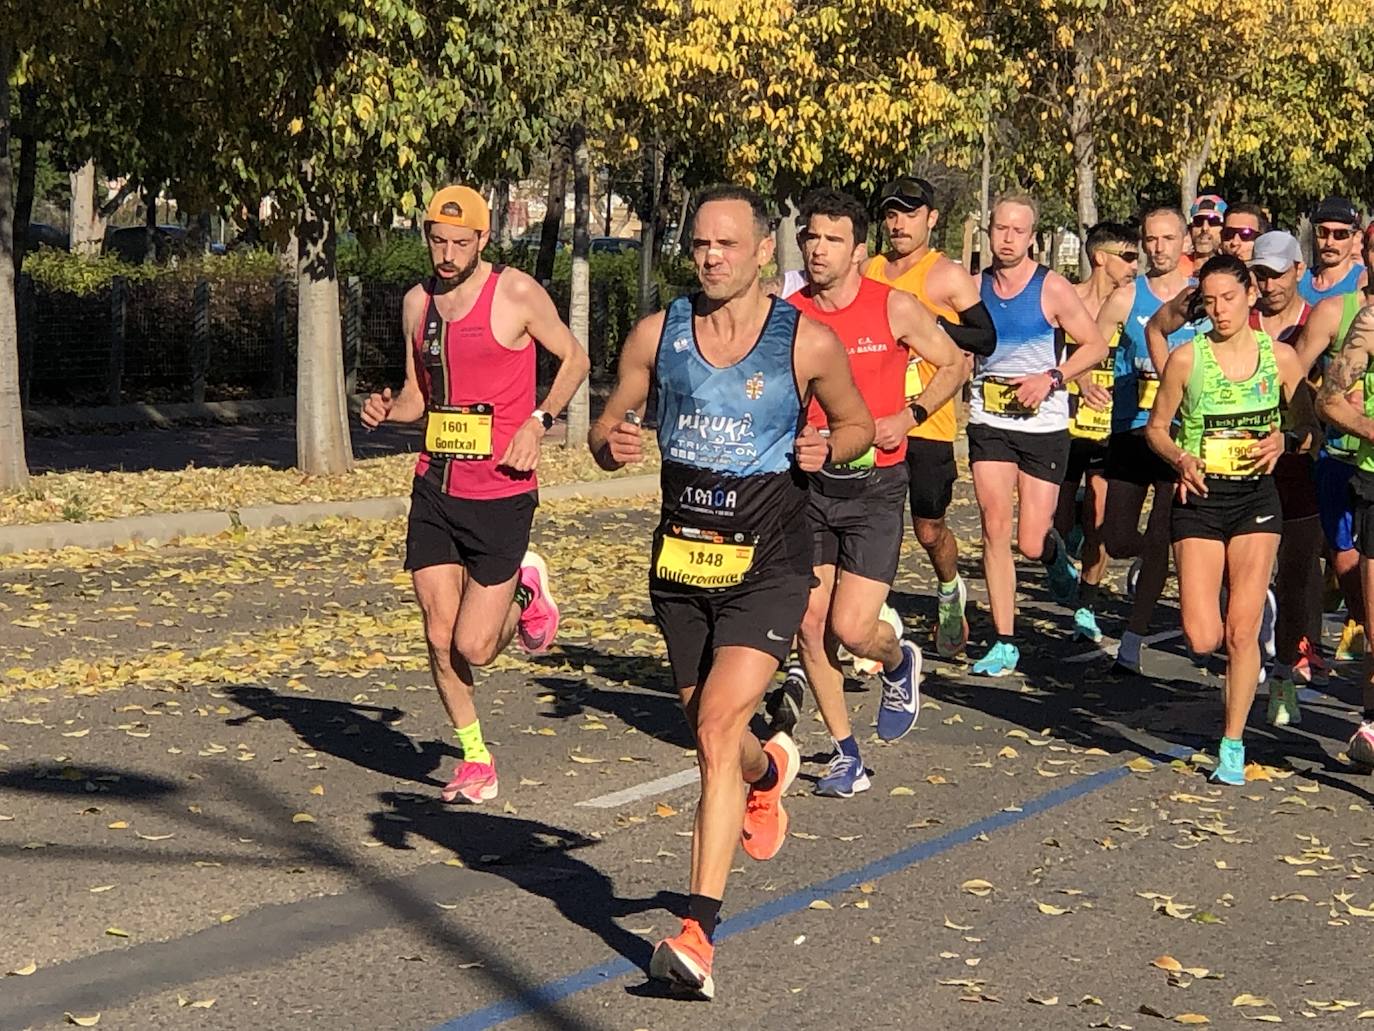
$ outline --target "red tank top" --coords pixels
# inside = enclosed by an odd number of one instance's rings
[[[861,282],[858,294],[847,307],[836,311],[818,309],[806,290],[795,293],[786,299],[806,316],[827,326],[835,332],[845,347],[854,380],[872,415],[881,418],[900,412],[905,405],[905,376],[909,356],[906,348],[897,342],[890,328],[887,307],[891,287],[866,277]],[[898,447],[892,450],[878,449],[874,460],[877,467],[889,467],[904,461],[907,441],[904,436]],[[821,430],[827,426],[825,414],[813,398],[807,412],[808,423]]]
[[[502,266],[494,266],[470,311],[456,322],[445,322],[434,303],[432,280],[426,287],[428,297],[424,317],[413,342],[417,379],[426,399],[425,442],[414,473],[450,496],[469,499],[495,499],[514,496],[538,489],[535,473],[520,473],[498,465],[513,435],[535,410],[536,358],[534,342],[516,351],[499,343],[491,328],[492,305]]]
[[[1278,340],[1287,343],[1291,343],[1305,324],[1312,310],[1312,304],[1304,302],[1296,323],[1286,328],[1274,337]],[[1256,307],[1250,310],[1249,324],[1252,329],[1263,330],[1263,325],[1261,313]]]

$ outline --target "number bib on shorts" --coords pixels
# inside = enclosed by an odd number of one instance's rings
[[[1084,439],[1105,440],[1110,432],[1112,414],[1110,408],[1098,410],[1085,403],[1076,383],[1069,383],[1068,388],[1070,394],[1071,414],[1069,429],[1071,436]],[[1114,372],[1110,369],[1093,369],[1089,375],[1092,384],[1110,392],[1114,382]]]
[[[1205,475],[1229,478],[1252,478],[1258,475],[1252,449],[1264,435],[1257,431],[1245,429],[1227,429],[1205,432],[1201,440],[1201,457]]]
[[[428,413],[425,438],[425,450],[434,457],[458,460],[485,460],[493,457],[492,436],[494,406],[487,404],[456,405],[454,406],[432,405]]]
[[[1160,380],[1157,374],[1142,371],[1138,375],[1138,395],[1137,406],[1142,411],[1148,411],[1152,409],[1157,394]]]
[[[695,588],[721,588],[739,586],[753,565],[758,539],[756,535],[741,533],[731,534],[670,524],[665,526],[654,564],[654,574],[660,580]]]
[[[1027,418],[1035,415],[1035,409],[1023,405],[1016,397],[1017,386],[1008,380],[987,375],[981,382],[981,394],[984,411],[989,414],[1012,418]]]

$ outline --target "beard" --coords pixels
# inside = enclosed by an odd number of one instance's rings
[[[452,272],[450,276],[439,276],[438,279],[445,289],[452,289],[467,281],[477,269],[481,260],[481,252],[475,252],[469,262],[463,266],[459,266],[449,263],[445,263],[435,266],[436,272]]]

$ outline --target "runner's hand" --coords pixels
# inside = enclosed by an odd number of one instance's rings
[[[520,472],[530,472],[536,468],[540,455],[540,443],[545,433],[542,424],[532,418],[525,421],[512,437],[498,465]]]
[[[615,425],[607,434],[606,443],[611,458],[619,464],[624,465],[640,462],[644,459],[641,427],[623,419]]]
[[[1110,391],[1096,383],[1081,383],[1079,387],[1082,400],[1091,408],[1097,411],[1105,411],[1109,409],[1112,403],[1112,395]]]
[[[1016,397],[1018,402],[1027,409],[1036,410],[1052,391],[1052,381],[1047,373],[1040,373],[1017,378],[1010,381],[1016,388]]]
[[[1255,471],[1262,474],[1271,474],[1279,458],[1285,451],[1285,442],[1283,432],[1276,430],[1252,445],[1250,453],[1255,465]]]
[[[909,430],[916,424],[909,409],[904,408],[900,412],[875,420],[875,428],[874,443],[878,448],[889,451],[896,449]]]
[[[393,395],[390,388],[384,388],[380,394],[372,393],[363,404],[360,415],[360,419],[364,426],[370,430],[387,421],[394,403]]]
[[[1177,495],[1179,503],[1186,503],[1189,493],[1205,498],[1208,493],[1205,480],[1204,467],[1200,458],[1185,451],[1174,465],[1180,474],[1177,489]]]
[[[794,455],[798,466],[802,471],[810,473],[820,472],[829,454],[829,447],[827,439],[821,436],[815,427],[808,424],[794,441]]]

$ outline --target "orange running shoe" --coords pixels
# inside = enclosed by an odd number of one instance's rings
[[[649,972],[651,978],[667,982],[678,991],[708,1000],[714,998],[715,990],[711,972],[714,950],[714,946],[696,920],[685,918],[680,934],[660,941],[652,955]]]
[[[787,834],[789,820],[780,800],[794,780],[800,765],[799,753],[791,737],[779,731],[764,746],[764,752],[774,760],[777,771],[777,782],[771,790],[763,791],[751,786],[749,790],[741,835],[742,844],[746,853],[754,859],[762,861],[773,858],[781,848]]]

